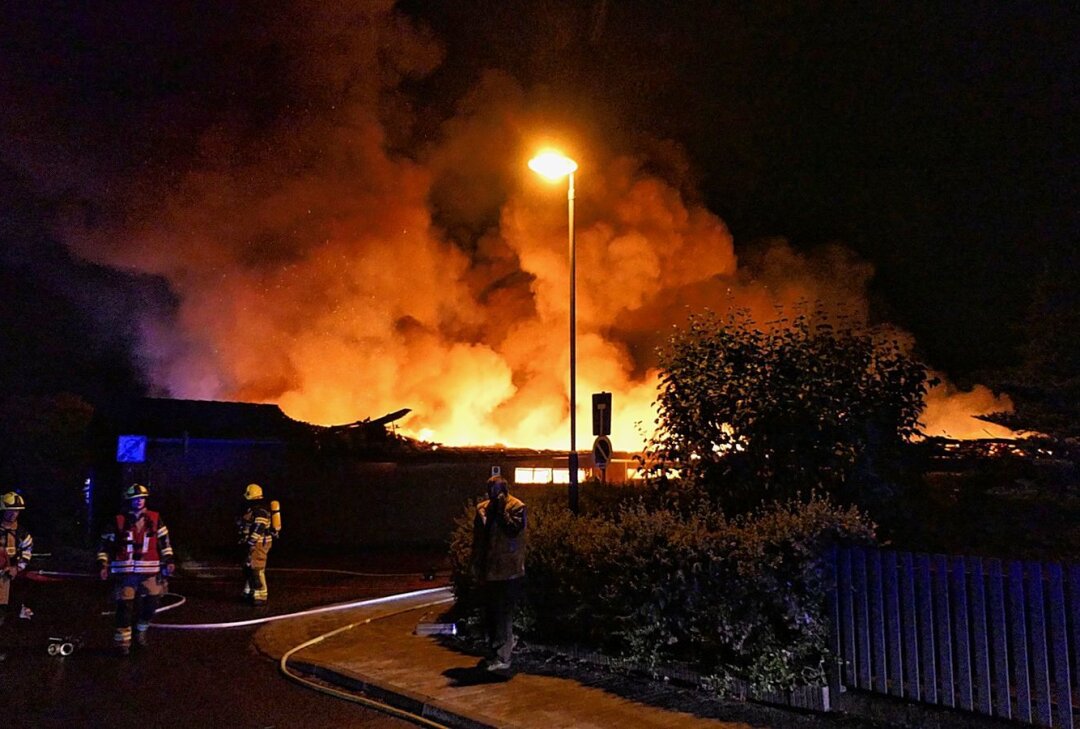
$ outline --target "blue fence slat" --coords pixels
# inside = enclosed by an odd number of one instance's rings
[[[848,686],[855,686],[855,631],[853,602],[854,598],[851,573],[851,549],[844,549],[839,551],[838,560],[838,601],[841,622],[843,627],[842,656],[843,661],[842,672],[844,684]]]
[[[852,580],[854,593],[857,659],[856,664],[856,674],[857,686],[862,689],[871,690],[871,672],[868,603],[868,588],[865,550],[858,548],[852,548]]]
[[[934,616],[930,570],[930,559],[928,555],[920,554],[916,556],[916,587],[918,611],[918,622],[920,642],[920,658],[922,678],[922,692],[923,700],[930,703],[937,703],[937,676],[935,657]]]
[[[904,679],[902,688],[904,697],[920,700],[922,695],[921,690],[918,638],[916,593],[915,586],[915,572],[913,554],[904,552],[899,556],[899,575],[901,607],[903,618],[902,634],[903,638],[903,647]]]
[[[1076,693],[1080,696],[1080,565],[1071,565],[1068,570],[1068,578],[1067,582],[1069,609],[1068,615],[1070,626],[1073,663],[1072,668],[1072,675]]]
[[[1080,680],[1076,656],[1080,640],[1080,564],[1063,569],[1060,565],[908,553],[852,548],[830,551],[825,560],[830,589],[826,610],[833,632],[829,646],[839,657],[830,675],[830,687],[848,686],[1046,726],[1072,728],[1077,725],[1073,711]]]
[[[1073,729],[1071,686],[1069,663],[1068,636],[1066,625],[1066,609],[1063,571],[1060,565],[1050,563],[1047,567],[1048,587],[1048,605],[1054,676],[1054,693],[1053,697],[1055,710],[1053,721],[1053,726]]]
[[[947,556],[942,555],[934,555],[934,563],[933,582],[935,597],[934,605],[935,631],[937,637],[939,676],[938,684],[940,691],[939,703],[951,707],[955,706],[955,695],[953,679],[953,662],[951,632],[951,619],[948,566]]]
[[[1034,562],[1027,562],[1025,566],[1027,607],[1029,627],[1029,644],[1031,648],[1030,664],[1031,669],[1034,717],[1036,722],[1044,726],[1051,726],[1049,658],[1047,648],[1046,619],[1044,600],[1043,580],[1041,564]]]
[[[989,649],[989,628],[986,611],[985,577],[981,558],[974,557],[966,559],[970,583],[970,598],[972,665],[975,710],[988,715],[992,714],[991,699],[991,673]]]
[[[841,643],[843,626],[840,618],[839,597],[838,559],[840,550],[834,545],[829,548],[825,556],[825,564],[827,583],[829,587],[826,592],[826,620],[830,622],[829,641],[829,648],[833,654],[826,675],[829,689],[834,695],[838,695],[842,684],[841,679],[842,653]]]
[[[891,551],[882,553],[882,572],[884,596],[886,652],[888,659],[889,693],[896,696],[902,696],[905,679],[903,671],[901,645],[901,617],[898,586],[897,563],[897,554]]]
[[[956,668],[957,706],[970,711],[974,709],[972,682],[971,657],[969,635],[966,565],[963,558],[954,558],[952,562],[950,586],[954,611],[953,625],[954,657]]]
[[[1017,708],[1015,718],[1028,723],[1032,723],[1032,712],[1027,643],[1027,627],[1024,594],[1023,567],[1020,562],[1010,561],[1008,565],[1008,594],[1010,647],[1013,658],[1015,691]]]
[[[869,631],[872,655],[871,665],[873,669],[872,684],[874,690],[883,693],[888,691],[888,676],[886,667],[885,644],[885,624],[881,551],[876,549],[868,552]]]
[[[993,665],[993,699],[994,715],[1006,718],[1012,718],[1011,698],[1011,684],[1009,671],[1008,630],[1002,561],[992,558],[988,563],[989,574],[988,579],[988,614],[991,630],[991,642]]]

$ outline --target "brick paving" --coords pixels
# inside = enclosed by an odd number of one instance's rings
[[[294,654],[289,664],[307,670],[332,683],[396,701],[400,707],[423,708],[424,714],[457,726],[555,729],[561,727],[608,729],[637,726],[646,729],[741,729],[751,725],[737,721],[724,721],[648,705],[569,678],[513,671],[504,676],[493,675],[477,667],[478,657],[461,652],[434,637],[414,635],[417,623],[435,621],[446,608],[447,604],[409,610],[375,620],[404,606],[382,605],[270,624],[256,635],[258,649],[276,658],[308,639],[354,622],[357,626]],[[444,594],[417,596],[414,604],[450,596],[447,589]]]

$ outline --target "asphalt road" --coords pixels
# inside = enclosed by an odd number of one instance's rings
[[[0,723],[16,727],[99,727],[103,729],[192,727],[283,728],[406,727],[411,724],[367,708],[312,691],[281,676],[275,661],[257,652],[251,642],[257,627],[199,631],[150,630],[151,646],[124,659],[111,651],[112,619],[107,584],[90,578],[69,578],[46,581],[21,579],[15,586],[12,602],[29,606],[34,615],[30,620],[10,618],[0,630],[0,679],[3,687]],[[433,566],[430,557],[412,554],[314,561],[296,558],[269,573],[270,605],[258,609],[241,603],[239,572],[220,564],[183,572],[170,581],[170,591],[186,597],[185,604],[159,614],[157,621],[176,623],[225,622],[300,610],[331,603],[385,595],[444,584],[421,577]],[[67,658],[47,654],[49,636],[75,636],[84,644]],[[330,570],[401,574],[385,577],[350,575]]]

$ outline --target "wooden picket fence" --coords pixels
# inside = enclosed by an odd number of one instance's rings
[[[834,624],[832,649],[839,658],[830,675],[832,690],[857,689],[1044,726],[1073,728],[1080,702],[1080,565],[1065,567],[1058,564],[911,553],[886,550],[847,547],[831,550],[829,561],[836,590],[830,592],[829,611]]]

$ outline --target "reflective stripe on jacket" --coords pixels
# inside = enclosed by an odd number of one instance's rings
[[[268,549],[272,545],[274,534],[271,524],[271,513],[261,501],[251,503],[241,516],[237,518],[240,542],[250,547],[258,545]]]
[[[14,563],[19,571],[25,570],[32,556],[33,540],[29,532],[20,525],[13,529],[0,527],[0,546],[4,551],[8,563]]]
[[[102,533],[97,559],[100,563],[108,564],[111,574],[154,574],[161,570],[162,566],[173,561],[173,551],[167,527],[162,523],[159,513],[147,510],[138,516],[130,513],[117,514],[113,523]]]

